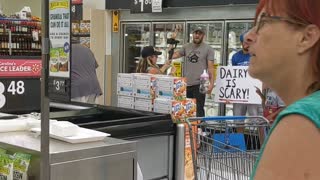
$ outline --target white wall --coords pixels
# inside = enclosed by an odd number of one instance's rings
[[[83,4],[86,8],[87,7],[94,9],[105,10],[105,0],[83,0]]]
[[[10,15],[15,13],[16,12],[20,11],[24,6],[29,6],[31,9],[33,17],[34,16],[42,17],[41,16],[41,0],[0,0],[0,4],[2,8],[4,14],[6,15]]]

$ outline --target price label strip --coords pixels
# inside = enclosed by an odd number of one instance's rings
[[[40,108],[40,80],[36,78],[22,79],[17,79],[4,79],[0,80],[0,111],[3,112],[13,112],[39,110]]]

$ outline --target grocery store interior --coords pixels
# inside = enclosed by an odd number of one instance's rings
[[[0,178],[20,180],[68,180],[72,179],[83,180],[138,180],[249,179],[248,173],[253,165],[240,158],[233,160],[223,157],[226,167],[221,169],[224,164],[212,164],[210,158],[196,153],[199,146],[205,144],[213,153],[212,140],[200,138],[206,133],[199,124],[187,123],[177,117],[176,102],[184,109],[187,105],[195,106],[196,102],[186,99],[186,90],[179,101],[173,91],[177,81],[183,82],[186,87],[188,82],[184,80],[184,57],[174,59],[171,64],[176,70],[174,75],[169,77],[135,74],[141,55],[142,48],[152,46],[161,53],[157,60],[157,66],[163,66],[169,58],[168,48],[170,44],[167,40],[176,35],[175,51],[179,51],[185,44],[193,42],[193,34],[200,26],[205,35],[203,41],[214,49],[214,67],[216,72],[219,66],[231,66],[232,55],[242,50],[240,36],[253,27],[255,11],[258,0],[226,0],[222,1],[190,0],[71,0],[0,0]],[[72,87],[75,82],[71,79],[72,69],[77,66],[85,68],[86,61],[81,65],[73,65],[74,57],[92,57],[80,49],[76,50],[73,44],[79,44],[92,52],[96,61],[94,69],[101,92],[93,103],[81,102],[72,99]],[[233,103],[215,102],[215,91],[206,95],[204,108],[205,116],[233,116]],[[259,144],[257,139],[247,144],[249,139],[256,139],[262,137],[244,133],[242,137],[245,145]],[[231,172],[238,168],[246,169],[246,173],[234,175]],[[191,113],[184,111],[187,115],[183,118],[196,117],[196,112]],[[158,78],[157,90],[154,91],[153,78]],[[79,90],[90,89],[89,85],[73,88]],[[168,91],[168,85],[171,91],[168,96],[158,92]],[[230,131],[239,132],[237,128],[231,127]],[[197,163],[206,165],[203,169]],[[231,167],[235,161],[237,168]],[[47,129],[40,129],[47,125]]]

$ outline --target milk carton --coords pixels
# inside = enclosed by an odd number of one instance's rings
[[[175,77],[163,76],[159,76],[157,79],[157,85],[158,85],[157,89],[156,94],[158,98],[173,100],[182,100],[186,99],[186,91],[187,87],[186,78],[182,77]]]
[[[134,109],[134,97],[132,96],[123,96],[119,95],[118,98],[118,107],[133,109]]]
[[[154,101],[154,112],[167,114],[171,114],[172,110],[172,105],[174,100],[163,99],[161,98],[156,98]]]
[[[133,96],[139,98],[155,99],[155,95],[157,84],[157,78],[154,76],[150,74],[134,74],[133,77],[134,86],[133,87]]]
[[[117,78],[117,94],[120,95],[129,96],[133,96],[133,76],[132,74],[124,73],[118,73]]]
[[[136,110],[149,111],[153,111],[153,101],[152,99],[142,98],[135,98],[134,102],[134,106]]]

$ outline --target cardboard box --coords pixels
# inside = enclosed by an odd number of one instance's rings
[[[158,85],[156,93],[157,97],[160,98],[168,99],[173,100],[182,100],[186,99],[186,91],[187,87],[186,78],[182,77],[174,77],[164,76],[160,76],[158,77],[157,78],[157,83]]]
[[[171,116],[173,123],[178,123],[185,122],[185,109],[183,105],[183,102],[181,101],[173,100],[172,103]]]
[[[172,110],[172,106],[173,100],[164,99],[158,98],[157,97],[154,101],[154,112],[167,114],[171,114]]]
[[[155,98],[155,96],[157,85],[157,77],[150,74],[138,74],[138,73],[133,75],[133,85],[134,83],[133,90],[133,96],[136,97],[142,98],[153,99]]]
[[[90,20],[81,20],[80,23],[80,33],[84,33],[85,34],[90,33],[90,27],[91,25]]]
[[[185,111],[185,117],[187,118],[192,117],[196,117],[197,109],[196,99],[190,98],[185,99],[187,100],[182,101]]]
[[[117,94],[120,95],[129,96],[133,96],[133,76],[132,74],[124,73],[118,73],[117,80]]]
[[[160,98],[156,98],[154,101],[154,112],[160,113],[171,114],[172,121],[175,123],[181,123],[185,122],[186,118],[192,117],[196,117],[197,107],[196,103],[196,99],[192,99],[188,98],[182,101],[165,99]]]
[[[134,97],[130,96],[120,96],[122,95],[118,96],[118,107],[133,109],[134,109]]]
[[[134,107],[136,110],[149,111],[153,111],[153,101],[152,99],[140,98],[134,98]]]

